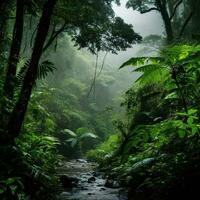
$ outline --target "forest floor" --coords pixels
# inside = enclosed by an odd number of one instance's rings
[[[58,173],[62,180],[61,180],[63,184],[64,185],[63,190],[60,195],[60,199],[63,200],[125,200],[127,199],[125,191],[121,188],[120,187],[112,188],[106,187],[106,177],[104,177],[102,173],[96,171],[97,166],[96,163],[88,162],[82,159],[79,159],[75,160],[65,161],[58,169]],[[70,185],[69,181],[71,181]]]

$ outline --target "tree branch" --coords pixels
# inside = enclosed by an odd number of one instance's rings
[[[94,100],[96,100],[95,97],[95,92],[96,88],[95,90],[96,84],[97,73],[98,63],[99,54],[98,50],[96,56],[95,69],[94,76],[89,90],[87,96],[88,97],[89,97],[91,93],[93,88],[94,88],[94,94],[93,92],[94,96]]]
[[[179,0],[174,7],[173,11],[170,17],[170,19],[171,21],[174,16],[177,10],[177,9],[179,6],[183,1],[184,0]]]
[[[194,13],[192,10],[189,15],[186,19],[183,25],[179,34],[179,38],[181,38],[183,34],[185,29],[192,17]]]
[[[142,14],[150,12],[154,10],[159,11],[159,9],[155,7],[151,7],[153,8],[150,8],[146,10],[141,10],[140,13]]]
[[[63,24],[61,28],[56,31],[54,29],[49,39],[46,43],[44,47],[43,48],[43,54],[45,52],[52,43],[58,36],[58,35],[64,31],[66,27],[66,24]]]

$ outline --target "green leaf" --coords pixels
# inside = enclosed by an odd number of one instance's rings
[[[55,137],[51,136],[44,136],[43,138],[48,141],[51,143],[49,144],[60,144],[59,140]]]
[[[52,72],[56,69],[53,63],[48,60],[44,61],[38,66],[37,78],[39,79],[43,79],[47,76],[49,72],[54,73]]]
[[[185,112],[178,112],[177,115],[180,116],[187,116],[189,115]]]
[[[192,115],[197,113],[199,111],[196,109],[189,109],[188,112],[189,115]]]
[[[186,131],[183,129],[179,129],[178,132],[178,134],[180,138],[184,138],[186,134]]]
[[[194,126],[192,128],[192,135],[194,135],[198,133],[198,127]]]
[[[130,59],[122,64],[119,68],[120,69],[126,66],[137,66],[139,64],[145,64],[145,61],[149,58],[147,57],[134,57]]]
[[[165,100],[170,99],[177,99],[178,97],[176,93],[177,92],[173,92],[169,94],[164,98]]]
[[[72,148],[76,146],[78,142],[79,141],[75,138],[71,138],[65,141],[69,142]]]
[[[96,138],[94,139],[98,138],[98,136],[92,133],[91,133],[87,132],[89,133],[85,133],[79,137],[82,139],[83,138]]]
[[[5,182],[6,185],[9,185],[15,182],[16,179],[14,178],[8,178]]]
[[[189,126],[193,125],[194,119],[193,117],[188,117],[187,121],[188,125],[191,125]]]
[[[73,137],[77,137],[77,134],[71,130],[69,129],[64,129],[63,132],[68,134]]]
[[[162,60],[164,59],[161,57],[134,57],[130,59],[121,65],[119,68],[120,69],[126,66],[135,66],[148,64],[149,62],[152,63],[158,63]]]
[[[156,68],[151,70],[147,70],[135,81],[138,82],[143,85],[156,83],[163,82],[168,78],[169,72],[167,69],[162,67],[163,68]]]
[[[161,69],[161,71],[163,67],[164,68],[162,65],[158,64],[146,64],[148,65],[144,65],[140,66],[133,70],[133,72],[145,72],[143,73],[151,71],[158,69]]]
[[[0,194],[4,193],[6,191],[4,189],[0,188]]]

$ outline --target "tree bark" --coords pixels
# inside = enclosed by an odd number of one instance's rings
[[[8,60],[8,64],[5,82],[4,85],[3,92],[4,96],[12,100],[14,92],[15,80],[16,75],[17,65],[19,61],[19,57],[21,46],[22,39],[23,35],[23,31],[24,15],[24,0],[17,0],[16,11],[16,18],[14,27],[13,32],[12,41],[9,58]]]
[[[167,42],[170,43],[172,42],[174,38],[172,26],[169,14],[167,8],[166,1],[157,0],[156,3],[157,1],[157,5],[160,11],[161,15],[163,19],[164,24],[167,37]]]
[[[47,36],[50,24],[51,16],[52,16],[54,7],[56,3],[56,0],[48,0],[44,5],[43,11],[40,20],[38,27],[37,34],[36,36],[32,54],[30,64],[24,79],[23,85],[20,92],[19,98],[15,106],[11,115],[10,120],[8,124],[8,136],[12,136],[13,139],[17,137],[20,133],[20,131],[24,118],[27,108],[30,97],[32,90],[36,77],[40,58],[42,54],[43,47]]]
[[[0,59],[2,56],[2,54],[4,51],[5,38],[7,26],[7,18],[9,13],[8,12],[9,10],[8,1],[1,1],[0,4],[0,17],[1,15],[0,20]]]

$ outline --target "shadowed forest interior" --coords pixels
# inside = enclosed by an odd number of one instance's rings
[[[0,0],[0,157],[0,199],[5,200],[167,200],[173,199],[192,200],[200,198],[200,37],[200,1],[195,0],[10,0]]]

